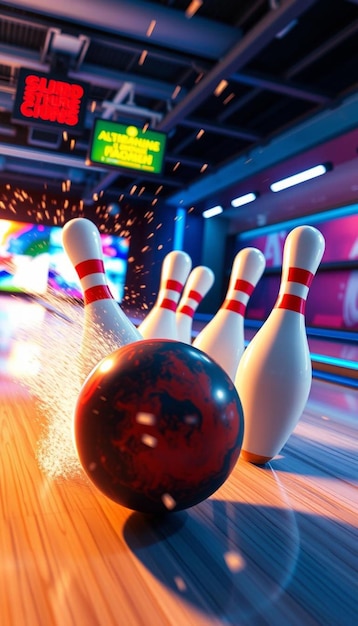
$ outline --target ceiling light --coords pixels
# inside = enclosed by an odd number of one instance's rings
[[[327,172],[327,166],[322,164],[303,171],[291,176],[275,182],[270,185],[270,191],[277,192],[290,187],[301,183],[319,176]]]
[[[249,203],[253,201],[257,198],[257,194],[252,192],[243,195],[236,198],[231,201],[231,205],[236,208],[244,205]]]
[[[223,212],[223,207],[219,205],[218,205],[204,211],[201,215],[205,218],[209,218],[220,214]]]
[[[192,0],[187,8],[185,12],[185,17],[190,18],[199,10],[203,3],[203,0]]]

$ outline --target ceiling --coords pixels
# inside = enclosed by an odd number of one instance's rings
[[[347,202],[358,198],[357,161],[358,134],[358,0],[203,0],[193,17],[187,14],[190,0],[62,0],[56,3],[43,0],[0,1],[0,217],[62,222],[80,210],[104,220],[112,210],[115,219],[120,210],[134,215],[163,206],[180,206],[197,213],[214,204],[221,203],[236,230],[292,217],[301,211],[320,210],[336,200],[337,189],[348,189]],[[90,90],[83,133],[72,137],[59,130],[44,132],[11,120],[20,67],[43,72],[63,70],[70,79],[87,82]],[[94,118],[98,117],[148,127],[167,133],[166,158],[161,176],[88,165],[87,156]],[[313,182],[301,186],[306,189],[280,195],[268,192],[269,181],[323,161],[329,161],[332,198]],[[246,207],[230,209],[231,198],[251,191],[259,192],[259,199]],[[215,91],[223,79],[223,90],[219,94]]]

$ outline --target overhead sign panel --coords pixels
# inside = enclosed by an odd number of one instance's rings
[[[83,131],[87,100],[87,84],[72,80],[66,77],[42,73],[22,68],[19,72],[15,101],[12,116],[13,120],[24,124],[66,129],[76,132]]]
[[[157,174],[162,173],[166,142],[166,133],[150,130],[144,130],[134,125],[127,125],[103,119],[95,119],[88,158],[91,163],[112,167],[127,168]]]

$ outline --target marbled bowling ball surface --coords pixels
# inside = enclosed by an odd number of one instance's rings
[[[239,397],[232,381],[222,369],[202,351],[184,343],[168,340],[154,339],[135,342],[120,348],[103,359],[92,371],[82,386],[75,409],[74,428],[76,446],[81,464],[91,480],[105,495],[127,508],[146,513],[159,513],[176,511],[190,507],[207,498],[221,486],[230,474],[240,454],[243,435],[243,415]]]

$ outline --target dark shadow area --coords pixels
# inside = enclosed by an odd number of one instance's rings
[[[292,512],[282,491],[282,508],[233,503],[220,500],[208,500],[184,512],[157,519],[134,513],[127,520],[123,532],[126,543],[143,565],[164,585],[177,595],[179,600],[189,603],[210,617],[222,620],[220,623],[238,626],[242,624],[255,625],[304,624],[308,626],[353,626],[358,611],[357,590],[357,561],[349,552],[357,547],[358,533],[356,526],[343,525],[331,519]]]

